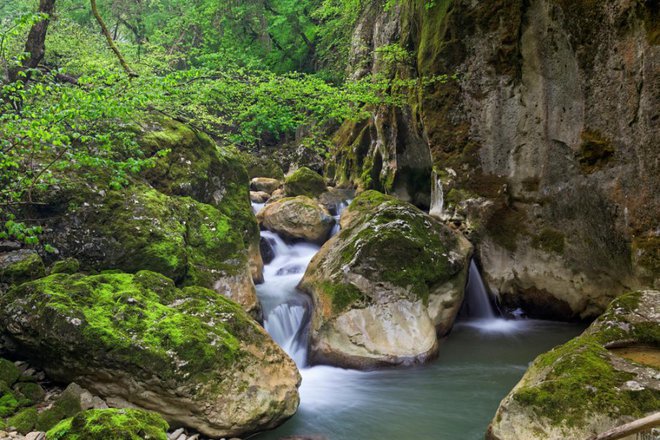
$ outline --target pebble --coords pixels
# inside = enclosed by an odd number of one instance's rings
[[[168,435],[168,439],[171,440],[179,440],[180,436],[184,433],[184,429],[182,428],[180,428],[169,434]]]

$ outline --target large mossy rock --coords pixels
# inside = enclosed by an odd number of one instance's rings
[[[435,355],[438,348],[437,333],[444,334],[450,329],[462,301],[471,247],[469,242],[412,205],[374,191],[367,191],[356,198],[341,216],[341,231],[325,244],[310,264],[299,287],[311,295],[314,303],[314,311],[311,327],[311,360],[315,363],[328,363],[345,367],[366,368],[389,365],[405,365],[423,362]]]
[[[322,176],[316,172],[306,167],[301,167],[287,177],[284,184],[284,188],[286,196],[291,197],[299,196],[318,197],[328,189]]]
[[[241,307],[211,290],[196,286],[177,288],[171,280],[155,272],[141,271],[136,274],[110,273],[91,276],[58,274],[16,286],[0,297],[0,323],[6,347],[28,357],[33,365],[41,367],[54,380],[66,383],[74,381],[115,406],[134,406],[159,412],[174,426],[186,426],[212,437],[232,436],[274,427],[294,413],[299,401],[297,390],[300,378],[294,363]]]
[[[581,336],[538,357],[515,388],[501,403],[496,415],[489,428],[487,438],[492,440],[569,439],[586,439],[660,409],[660,364],[657,357],[660,352],[660,291],[647,290],[626,294],[613,301],[607,311],[590,326]]]
[[[44,240],[56,247],[61,254],[77,258],[81,271],[97,271],[115,269],[127,272],[149,270],[161,273],[181,285],[197,285],[216,289],[238,302],[258,318],[260,310],[249,267],[249,254],[240,230],[236,229],[233,219],[212,205],[200,202],[190,197],[167,195],[144,183],[134,182],[125,188],[113,189],[100,184],[69,181],[65,183],[48,208],[59,212],[46,218]]]
[[[303,240],[321,244],[329,238],[332,229],[335,224],[335,220],[326,209],[316,201],[306,196],[300,196],[289,198],[283,198],[267,204],[256,216],[263,227],[279,234],[285,239],[294,240]]]
[[[47,440],[90,440],[94,439],[113,440],[167,440],[167,430],[169,426],[165,420],[156,413],[132,409],[106,409],[102,410],[91,410],[82,412],[71,418],[61,422],[52,429],[48,431],[46,436]]]

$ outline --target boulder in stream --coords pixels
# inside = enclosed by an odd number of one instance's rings
[[[654,290],[630,292],[613,301],[603,315],[599,318],[580,336],[536,358],[519,383],[502,401],[488,430],[487,440],[519,440],[542,439],[549,440],[586,439],[654,412],[660,407],[660,292]]]
[[[314,310],[311,327],[311,362],[363,369],[391,365],[407,365],[424,362],[436,355],[438,348],[437,333],[444,334],[450,329],[462,302],[471,246],[467,240],[412,205],[375,191],[367,191],[358,196],[344,212],[340,221],[341,231],[325,244],[311,262],[299,286],[313,298]]]
[[[268,204],[258,213],[257,217],[263,227],[277,233],[286,239],[293,240],[299,239],[320,244],[327,240],[335,223],[334,219],[326,209],[313,199],[304,196],[280,199]]]
[[[324,178],[316,172],[306,167],[301,167],[288,176],[285,181],[284,188],[287,197],[292,197],[299,196],[318,197],[327,190],[327,187]]]
[[[297,388],[301,379],[294,363],[240,306],[211,290],[196,286],[176,288],[172,280],[154,272],[142,271],[135,274],[108,273],[91,276],[58,274],[16,286],[0,296],[0,325],[5,348],[29,358],[31,364],[42,368],[51,379],[64,383],[74,382],[101,397],[112,407],[137,407],[158,412],[174,426],[188,427],[210,437],[234,436],[274,427],[295,413],[299,400]]]

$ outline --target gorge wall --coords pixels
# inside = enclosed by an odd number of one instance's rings
[[[442,181],[445,194],[445,220],[462,229],[476,246],[478,259],[490,288],[510,307],[523,307],[532,316],[569,319],[594,317],[601,312],[612,298],[631,288],[658,287],[660,270],[660,207],[659,120],[660,84],[658,72],[660,56],[659,8],[656,2],[639,0],[594,1],[590,0],[502,0],[483,2],[468,0],[403,0],[388,7],[376,1],[366,8],[354,31],[348,74],[355,79],[374,72],[390,78],[426,78],[446,74],[456,78],[423,86],[408,97],[408,106],[376,108],[368,122],[344,124],[335,137],[335,158],[327,170],[339,182],[385,191],[428,208],[434,170]],[[383,54],[394,44],[410,55],[393,62]]]

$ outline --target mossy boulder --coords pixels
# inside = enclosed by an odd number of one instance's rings
[[[266,156],[258,156],[246,153],[241,153],[241,158],[247,170],[248,175],[251,179],[257,177],[266,177],[282,181],[284,178],[284,173],[281,166],[274,160]]]
[[[297,386],[300,378],[293,362],[240,306],[212,290],[196,286],[177,288],[173,281],[155,272],[141,271],[135,274],[111,273],[90,276],[57,274],[12,288],[0,297],[0,327],[13,348],[29,358],[31,364],[40,367],[55,381],[75,382],[115,405],[130,405],[159,412],[172,424],[189,427],[211,437],[234,436],[274,427],[293,414],[298,406]]]
[[[655,412],[660,408],[660,366],[657,362],[660,345],[660,291],[647,290],[628,293],[613,301],[603,315],[599,318],[580,336],[565,344],[537,357],[520,382],[502,402],[489,428],[487,438],[494,440],[590,438],[600,433]]]
[[[10,387],[19,379],[20,375],[20,371],[18,367],[12,362],[6,359],[0,358],[0,383]]]
[[[158,159],[154,167],[145,170],[143,174],[152,186],[164,194],[190,197],[196,201],[214,206],[223,214],[228,216],[232,229],[242,237],[246,246],[258,245],[259,233],[255,217],[250,205],[249,194],[249,177],[240,154],[235,148],[227,146],[219,146],[208,135],[180,122],[170,119],[159,119],[145,124],[140,144],[148,154],[154,154],[159,151],[169,151],[166,155]]]
[[[48,217],[43,239],[54,246],[64,255],[75,256],[80,264],[80,270],[90,272],[114,269],[129,272],[148,270],[158,272],[174,280],[179,285],[197,285],[214,289],[218,283],[234,285],[235,297],[248,311],[259,317],[259,306],[251,279],[249,253],[241,230],[236,228],[234,219],[213,205],[200,202],[190,197],[167,195],[142,182],[134,182],[125,188],[112,189],[100,184],[74,181],[69,181],[63,184],[58,201],[51,204],[50,209],[57,209],[61,213]]]
[[[168,423],[157,413],[133,409],[106,409],[102,410],[91,410],[80,413],[73,417],[63,421],[46,433],[47,440],[85,440],[89,439],[118,440],[167,440]]]
[[[19,284],[23,282],[41,277],[45,274],[45,268],[41,258],[35,251],[24,249],[4,253],[0,253],[0,285],[4,285]]]
[[[329,212],[315,200],[305,196],[299,196],[280,199],[267,204],[258,214],[257,218],[263,227],[279,234],[285,239],[294,240],[303,240],[321,244],[327,240],[336,222]]]
[[[14,429],[20,433],[24,435],[32,431],[35,426],[36,419],[38,414],[36,408],[30,407],[32,408],[27,408],[20,411],[15,415],[11,417],[7,420],[7,426]]]
[[[328,189],[322,176],[316,172],[306,167],[301,167],[285,178],[284,188],[286,196],[293,197],[302,195],[314,198],[319,196]]]
[[[443,334],[449,331],[462,301],[471,247],[469,242],[412,205],[375,191],[367,191],[358,196],[344,212],[340,221],[341,231],[325,244],[311,262],[299,287],[311,295],[315,306],[311,329],[311,362],[360,368],[417,363],[426,361],[437,353],[438,345],[436,332]]]

